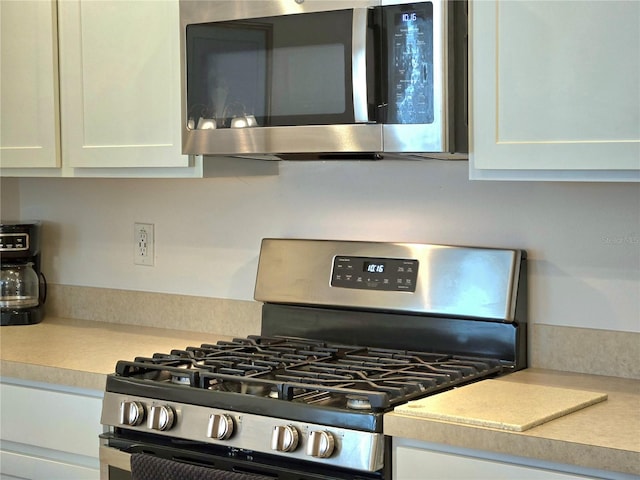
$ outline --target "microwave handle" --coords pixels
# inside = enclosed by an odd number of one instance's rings
[[[369,121],[368,115],[367,74],[367,67],[366,63],[367,51],[367,26],[368,8],[354,8],[353,13],[352,36],[352,78],[354,119],[356,123],[365,123]]]

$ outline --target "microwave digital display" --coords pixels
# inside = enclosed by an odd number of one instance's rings
[[[434,118],[433,13],[433,3],[427,2],[413,5],[410,11],[398,11],[399,7],[395,7],[389,12],[387,36],[390,71],[388,96],[389,100],[388,123],[401,124],[429,124],[434,122]]]

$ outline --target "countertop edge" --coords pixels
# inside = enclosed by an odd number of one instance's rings
[[[0,379],[7,378],[36,382],[68,387],[79,388],[104,392],[106,380],[106,374],[97,373],[68,369],[59,367],[24,363],[4,360],[0,360]]]

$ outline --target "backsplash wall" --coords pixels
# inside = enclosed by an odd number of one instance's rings
[[[7,221],[18,219],[20,215],[19,192],[19,180],[16,178],[0,178],[0,220]]]
[[[279,174],[236,175],[205,179],[19,179],[19,216],[44,221],[43,269],[51,283],[246,300],[252,299],[260,240],[265,237],[329,238],[471,245],[527,249],[529,256],[529,283],[530,321],[541,324],[640,332],[640,187],[636,184],[521,182],[469,182],[466,162],[416,161],[371,162],[279,162]],[[155,223],[155,267],[133,265],[133,222]]]

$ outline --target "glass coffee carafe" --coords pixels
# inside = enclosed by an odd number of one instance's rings
[[[22,308],[37,307],[40,302],[40,298],[39,277],[35,270],[32,262],[16,263],[3,264],[0,270],[0,307],[5,308]]]

